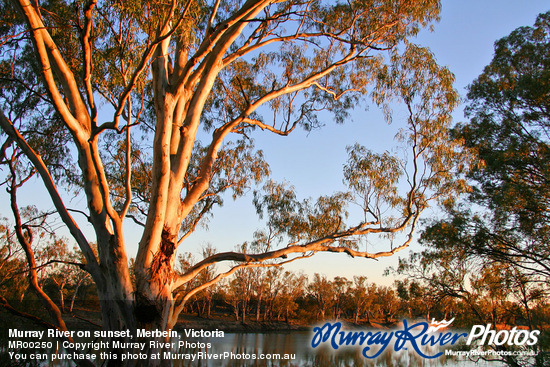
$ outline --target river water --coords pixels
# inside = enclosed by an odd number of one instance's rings
[[[372,359],[365,358],[362,354],[362,348],[358,346],[341,347],[337,352],[325,344],[316,348],[311,348],[312,332],[290,332],[288,333],[226,333],[224,338],[215,338],[207,339],[206,342],[211,343],[211,354],[230,353],[229,357],[217,359],[203,359],[192,364],[186,362],[174,363],[174,366],[198,366],[221,367],[231,366],[240,367],[265,366],[282,367],[289,366],[342,367],[363,366],[390,367],[453,366],[485,366],[500,367],[505,365],[499,362],[473,361],[460,357],[443,356],[433,359],[426,359],[420,356],[411,348],[403,349],[396,353],[391,345],[377,357]],[[438,347],[423,348],[425,355],[434,355],[443,350]],[[247,355],[257,358],[250,360],[244,359]],[[375,353],[376,347],[368,353],[371,355]],[[200,350],[187,350],[192,353]],[[282,359],[286,357],[290,359]]]
[[[173,359],[169,361],[163,361],[163,366],[184,367],[289,367],[360,367],[364,366],[399,367],[445,366],[455,367],[462,366],[467,367],[480,366],[503,367],[501,362],[471,361],[464,357],[444,356],[432,359],[426,359],[420,356],[411,348],[403,348],[397,352],[393,350],[393,344],[389,345],[380,355],[372,359],[365,358],[362,354],[362,346],[351,346],[341,347],[336,351],[324,344],[316,348],[311,348],[312,332],[294,332],[283,333],[225,333],[223,338],[185,338],[182,334],[182,339],[173,341],[187,342],[187,346],[169,351],[182,356],[195,356],[195,359]],[[28,360],[29,366],[50,367],[73,367],[73,363],[69,361],[44,361],[32,363]],[[3,344],[0,350],[0,364],[9,363],[6,353],[7,349]],[[427,355],[434,355],[443,350],[438,347],[425,348],[421,351]],[[373,355],[378,350],[373,347],[368,354]],[[62,351],[46,351],[42,353],[62,353]]]

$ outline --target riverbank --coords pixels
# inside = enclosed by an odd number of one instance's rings
[[[235,321],[233,318],[218,316],[211,318],[204,318],[192,315],[185,314],[180,316],[179,321],[175,328],[178,331],[182,329],[189,329],[220,330],[226,332],[249,332],[253,333],[262,332],[280,332],[291,331],[310,330],[310,326],[305,324],[301,324],[293,320],[290,323],[273,321],[258,321],[250,320],[245,322]]]
[[[192,315],[186,314],[180,316],[179,321],[175,329],[178,331],[184,329],[189,329],[220,330],[225,332],[238,333],[260,333],[302,331],[311,331],[313,326],[308,323],[300,323],[299,320],[292,320],[288,323],[284,322],[270,321],[259,321],[249,320],[244,323],[235,320],[231,317],[216,315],[211,318],[204,318]],[[349,329],[360,327],[374,329],[388,329],[396,326],[401,322],[396,322],[391,324],[387,324],[374,322],[362,322],[357,325],[344,320],[337,320]]]

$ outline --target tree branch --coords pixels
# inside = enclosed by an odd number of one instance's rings
[[[83,32],[81,39],[83,52],[84,78],[88,102],[91,110],[91,119],[93,127],[97,126],[97,109],[94,100],[92,82],[91,76],[93,69],[92,59],[93,47],[91,36],[93,22],[92,21],[92,16],[97,0],[90,0],[86,5],[84,10],[85,20]]]
[[[258,263],[274,259],[286,259],[288,255],[299,253],[314,252],[312,253],[322,252],[345,253],[353,257],[357,257],[373,259],[391,256],[409,246],[413,238],[413,234],[420,212],[413,216],[412,214],[405,218],[403,222],[398,226],[392,228],[388,227],[372,227],[364,228],[368,223],[362,224],[344,231],[334,233],[324,237],[302,245],[293,245],[283,248],[258,254],[249,254],[234,252],[224,252],[213,255],[203,260],[191,268],[176,280],[173,288],[176,289],[183,284],[194,278],[197,274],[205,268],[216,263],[224,261],[234,261],[248,263]],[[408,226],[412,219],[411,228],[406,241],[401,245],[389,251],[384,251],[372,253],[354,250],[346,246],[330,246],[331,243],[353,236],[374,233],[395,233],[400,231]]]
[[[98,267],[97,260],[86,238],[66,208],[54,182],[46,166],[38,153],[33,150],[22,135],[14,127],[9,119],[8,120],[0,109],[0,126],[17,144],[21,150],[33,164],[37,170],[61,218],[78,244],[84,255],[89,266],[89,271],[93,274],[98,275]]]
[[[268,102],[280,96],[308,88],[319,79],[327,75],[337,68],[360,56],[358,55],[353,47],[347,55],[340,60],[333,63],[324,69],[306,78],[300,82],[293,85],[288,85],[278,89],[269,92],[252,103],[248,107],[239,117],[225,124],[214,131],[212,140],[207,154],[203,160],[201,166],[197,181],[189,191],[183,200],[182,206],[187,212],[196,203],[204,192],[208,187],[211,176],[212,168],[217,158],[218,153],[226,136],[237,126],[241,123],[258,108]]]
[[[86,270],[86,264],[82,263],[68,261],[62,260],[50,260],[45,263],[40,265],[34,266],[36,267],[26,269],[22,271],[14,273],[15,274],[22,274],[27,273],[30,271],[35,271],[45,267],[51,264],[57,263],[76,266],[83,270]]]
[[[63,59],[55,43],[46,29],[35,7],[27,0],[20,0],[17,3],[21,12],[28,24],[32,34],[32,39],[36,48],[42,68],[42,73],[46,82],[48,92],[49,92],[56,108],[71,131],[83,142],[88,135],[90,130],[89,121],[89,116],[73,74],[68,66]],[[52,71],[52,67],[56,68],[56,76],[61,82],[63,90],[71,108],[68,108],[57,86],[54,75]]]

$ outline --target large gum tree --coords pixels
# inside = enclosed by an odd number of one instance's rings
[[[172,329],[186,301],[194,294],[245,267],[276,266],[320,252],[345,253],[353,257],[372,258],[391,255],[409,245],[419,216],[432,200],[447,200],[464,186],[452,179],[452,162],[458,158],[457,144],[449,140],[446,129],[457,100],[451,72],[438,66],[428,51],[410,43],[409,38],[438,18],[440,3],[436,0],[275,1],[271,0],[149,0],[43,1],[13,0],[1,3],[1,99],[2,159],[11,158],[11,184],[18,186],[15,167],[40,176],[58,213],[86,259],[81,266],[97,285],[103,325],[106,330],[147,328],[161,330]],[[291,187],[268,180],[253,200],[267,227],[256,235],[254,251],[208,252],[204,259],[182,272],[174,270],[176,251],[226,195],[240,196],[270,173],[260,151],[255,150],[251,137],[262,132],[286,136],[298,127],[312,129],[321,126],[319,111],[333,112],[333,121],[343,122],[354,107],[368,97],[388,111],[391,103],[399,99],[407,114],[399,139],[407,149],[403,158],[388,152],[377,154],[360,145],[351,146],[343,178],[350,191],[299,202]],[[359,251],[358,241],[367,234],[393,234],[403,232],[400,243],[380,252]],[[130,219],[143,229],[134,265],[135,285],[128,264],[124,225]],[[196,276],[221,261],[229,265],[229,270],[212,275],[209,281],[189,288]],[[77,189],[86,197],[86,208],[68,208],[66,188]],[[84,214],[94,228],[95,238],[86,238],[73,214]],[[358,203],[363,213],[355,224],[346,224],[348,202]],[[57,328],[66,328],[58,317]]]

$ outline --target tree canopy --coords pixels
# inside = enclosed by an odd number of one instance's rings
[[[445,237],[477,254],[518,266],[533,276],[550,276],[548,259],[549,217],[550,203],[549,199],[550,155],[549,138],[550,108],[549,91],[550,55],[548,49],[550,42],[550,13],[540,14],[533,27],[522,27],[495,43],[495,54],[491,62],[469,88],[468,98],[470,102],[467,112],[471,122],[456,127],[455,133],[464,141],[466,146],[474,150],[480,163],[468,174],[475,186],[465,206],[451,210],[449,221],[442,221],[424,234],[430,243],[440,233],[446,232]]]
[[[475,161],[467,175],[473,189],[464,200],[446,208],[446,217],[428,222],[420,237],[426,249],[420,253],[412,254],[408,260],[402,260],[397,270],[421,281],[429,286],[439,299],[452,298],[466,301],[480,322],[500,323],[507,312],[521,316],[528,327],[543,330],[545,321],[534,317],[533,312],[541,300],[547,298],[550,275],[549,225],[550,131],[550,83],[550,13],[542,13],[538,17],[533,27],[520,27],[495,43],[495,51],[492,61],[469,87],[467,114],[469,121],[454,128],[453,133],[473,153]],[[505,358],[511,366],[532,363],[518,358]],[[508,310],[512,299],[518,300],[522,306],[520,310]],[[540,363],[540,353],[534,363]],[[486,308],[492,310],[490,314],[485,313]]]
[[[162,330],[171,329],[190,296],[246,267],[273,267],[321,252],[336,252],[369,259],[393,254],[409,245],[420,214],[433,201],[448,202],[466,186],[452,175],[463,168],[458,143],[449,138],[450,113],[458,101],[450,71],[437,65],[431,52],[410,42],[410,38],[439,17],[440,1],[232,1],[78,1],[74,2],[13,0],[1,4],[0,125],[4,133],[1,154],[2,162],[13,168],[7,185],[22,185],[21,173],[40,175],[59,215],[85,257],[83,266],[98,287],[104,329],[147,327]],[[406,126],[398,136],[406,155],[374,152],[358,144],[350,148],[344,175],[349,191],[301,201],[290,186],[267,180],[254,198],[258,213],[264,217],[267,228],[258,234],[254,252],[237,251],[205,253],[205,258],[182,272],[175,271],[176,250],[227,195],[238,197],[267,177],[269,169],[261,152],[254,147],[252,136],[263,132],[286,136],[299,127],[308,130],[322,126],[320,111],[332,112],[334,122],[344,122],[354,107],[370,100],[379,105],[391,116],[391,104],[399,100],[407,111]],[[358,238],[375,233],[392,235],[404,231],[403,243],[378,252],[359,251]],[[81,230],[63,191],[67,187],[85,194],[87,207],[78,209],[94,227],[95,238],[89,240]],[[129,267],[124,228],[126,218],[144,227],[131,275]],[[191,287],[192,280],[221,261],[233,264],[227,272],[218,273],[201,286]],[[365,215],[356,223],[348,223],[347,204],[357,202]],[[97,242],[97,255],[91,242]]]

